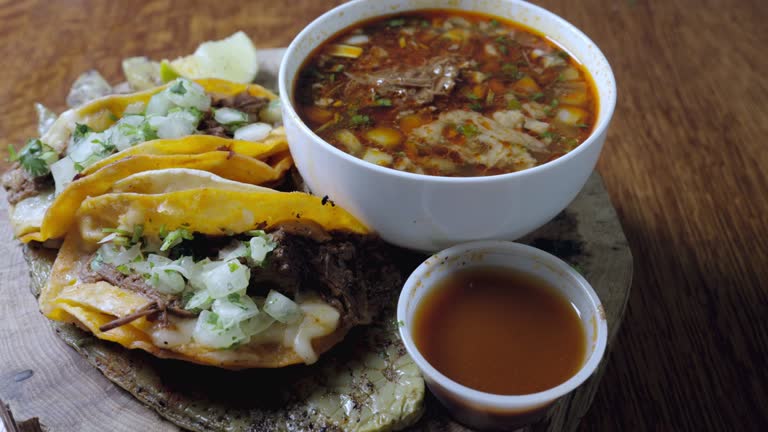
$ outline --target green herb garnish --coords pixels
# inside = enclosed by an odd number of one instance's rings
[[[76,126],[74,131],[73,132],[73,141],[78,142],[83,139],[86,135],[93,131],[92,130],[88,125],[76,123]]]
[[[531,98],[533,101],[537,101],[543,98],[544,98],[544,94],[540,92],[533,94]]]
[[[508,100],[507,104],[507,108],[509,109],[516,110],[520,110],[522,107],[521,103],[513,96],[512,98]]]
[[[186,94],[187,90],[184,86],[182,81],[178,81],[178,82],[171,87],[170,87],[169,91],[172,93],[182,95]]]
[[[43,143],[38,139],[30,139],[22,149],[18,152],[10,144],[8,148],[9,157],[7,161],[14,162],[18,161],[24,170],[35,177],[46,175],[50,172],[50,165],[58,160],[58,154],[49,146]]]
[[[234,272],[239,268],[239,264],[233,261],[232,261],[228,263],[228,267],[230,271],[230,272]]]
[[[392,106],[392,102],[390,99],[386,98],[376,98],[374,101],[374,105],[379,106],[389,107]]]
[[[161,251],[166,251],[182,242],[184,240],[191,240],[194,238],[191,232],[184,228],[180,228],[173,231],[169,232],[165,238],[163,243],[160,248]]]
[[[403,18],[398,18],[387,21],[387,25],[389,27],[400,27],[404,25],[405,23],[405,19]]]
[[[354,127],[364,126],[367,125],[371,124],[372,122],[369,116],[360,114],[355,114],[351,116],[350,120],[350,124]]]
[[[484,105],[480,103],[474,103],[470,104],[469,108],[474,111],[481,111],[484,109]]]
[[[103,228],[101,233],[115,233],[121,236],[125,236],[126,237],[132,234],[129,231],[117,228]]]
[[[468,124],[460,125],[456,127],[457,131],[467,138],[471,138],[479,134],[479,129],[475,124],[471,123],[466,123]]]

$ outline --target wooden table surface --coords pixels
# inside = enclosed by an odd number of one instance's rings
[[[635,276],[628,311],[594,405],[581,426],[585,430],[768,430],[768,281],[768,55],[768,3],[764,0],[699,1],[595,0],[541,0],[537,2],[583,29],[602,49],[614,68],[619,88],[618,105],[599,166],[635,256]],[[1,0],[0,5],[0,57],[3,63],[0,87],[0,144],[19,143],[35,135],[34,101],[62,111],[69,85],[81,72],[94,67],[114,82],[120,78],[120,60],[127,56],[173,57],[191,52],[200,41],[224,37],[241,28],[261,47],[285,46],[312,19],[339,2],[307,0],[275,1],[171,1],[27,0],[22,2]]]

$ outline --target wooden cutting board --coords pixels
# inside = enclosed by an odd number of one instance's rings
[[[113,384],[85,359],[59,339],[44,317],[38,312],[37,303],[29,289],[30,281],[19,243],[13,238],[7,214],[7,205],[4,192],[0,192],[0,398],[9,405],[17,420],[38,416],[45,426],[57,431],[89,431],[93,430],[130,431],[175,431],[178,427],[166,421],[127,392]],[[589,407],[596,391],[614,338],[624,313],[632,278],[632,257],[618,219],[599,174],[593,173],[582,191],[569,207],[548,224],[520,241],[548,251],[569,262],[582,272],[601,298],[608,317],[609,345],[605,359],[593,377],[568,397],[562,399],[542,422],[529,428],[538,431],[574,431]],[[428,399],[425,416],[416,426],[415,430],[435,430],[466,431],[464,427],[452,422],[432,399]],[[260,82],[269,88],[276,88],[276,74],[283,49],[261,51]]]

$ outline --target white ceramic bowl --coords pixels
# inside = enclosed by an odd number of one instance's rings
[[[597,295],[586,280],[569,265],[556,257],[533,247],[506,241],[482,241],[457,245],[430,257],[415,270],[406,282],[399,298],[397,313],[401,337],[407,350],[421,371],[432,393],[446,405],[454,416],[464,424],[481,429],[510,430],[535,421],[559,398],[574,390],[593,373],[603,357],[607,341],[607,324],[603,307]],[[560,385],[538,393],[515,396],[489,394],[466,387],[445,376],[428,363],[418,350],[412,338],[414,314],[422,300],[447,276],[461,269],[478,266],[489,266],[509,268],[536,276],[558,290],[563,295],[578,309],[587,341],[587,356],[580,370],[572,377]]]
[[[342,5],[324,14],[308,25],[291,43],[281,64],[278,80],[285,127],[290,148],[297,167],[312,192],[317,195],[326,195],[377,231],[388,242],[411,249],[434,251],[465,241],[485,239],[516,239],[543,225],[555,216],[573,200],[593,170],[603,146],[616,101],[616,85],[610,66],[598,47],[578,29],[561,18],[537,6],[518,0],[357,0]],[[405,11],[429,8],[461,9],[491,14],[524,24],[549,36],[583,63],[594,79],[598,92],[599,112],[593,134],[573,151],[555,160],[527,170],[501,175],[482,177],[438,177],[402,172],[369,163],[343,152],[318,137],[301,121],[293,106],[294,82],[301,66],[312,50],[341,30],[366,19]]]

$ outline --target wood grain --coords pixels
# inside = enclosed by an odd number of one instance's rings
[[[768,152],[765,141],[768,136],[768,57],[763,53],[768,43],[768,3],[763,0],[670,0],[662,2],[643,0],[542,0],[537,2],[580,27],[601,47],[614,68],[619,87],[619,103],[599,166],[635,256],[635,277],[627,315],[595,403],[581,426],[585,430],[768,430],[768,379],[763,367],[768,356],[768,223]],[[119,79],[119,61],[125,56],[140,54],[166,58],[187,53],[201,40],[224,36],[239,28],[247,31],[260,47],[283,46],[314,17],[338,3],[303,0],[284,2],[220,0],[216,2],[70,0],[53,2],[0,0],[0,56],[4,65],[0,89],[0,142],[20,143],[35,134],[32,102],[40,101],[60,111],[70,82],[85,69],[98,68],[111,80]],[[59,344],[67,372],[87,380],[92,368],[76,365],[77,357],[50,335],[38,343]],[[3,249],[2,278],[25,276],[6,271],[21,258],[9,249]],[[118,405],[100,409],[106,421]],[[66,400],[49,408],[66,413]]]

